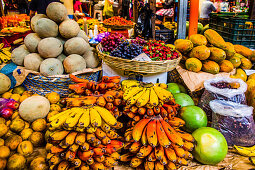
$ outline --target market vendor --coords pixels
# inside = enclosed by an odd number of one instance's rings
[[[36,13],[37,12],[39,14],[46,14],[46,9],[48,5],[52,2],[60,2],[60,0],[31,0],[30,7],[29,5],[30,14],[30,18],[32,18]]]
[[[216,8],[211,0],[207,0],[203,1],[201,8],[200,15],[200,22],[204,25],[210,24],[209,23],[210,16],[209,15],[214,11],[215,13],[217,9]]]

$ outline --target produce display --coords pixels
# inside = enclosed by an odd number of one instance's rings
[[[4,16],[0,18],[1,28],[2,29],[9,27],[26,27],[30,25],[28,24],[30,19],[30,17],[25,14],[20,14],[18,15],[8,16]]]
[[[0,64],[4,63],[8,63],[11,59],[11,47],[8,47],[4,48],[4,44],[2,42],[0,45]]]
[[[47,16],[45,15],[39,14],[33,17],[31,21],[31,25],[32,29],[35,33],[31,33],[26,36],[24,40],[24,45],[21,46],[13,50],[11,57],[12,61],[19,66],[23,66],[27,69],[39,72],[44,76],[61,75],[65,73],[69,74],[74,72],[81,71],[86,68],[95,68],[99,64],[99,60],[92,50],[88,42],[88,38],[84,31],[80,30],[78,23],[72,20],[65,20],[67,16],[67,11],[64,5],[60,3],[51,3],[47,8]],[[55,13],[54,11],[58,11]]]
[[[108,36],[103,38],[101,42],[101,43],[103,47],[103,51],[108,54],[110,54],[111,50],[112,51],[121,44],[122,41],[121,40],[126,38],[121,34],[117,33],[113,33],[115,34],[111,34]]]
[[[176,49],[182,53],[184,57],[186,69],[190,71],[197,72],[201,71],[207,72],[212,74],[216,74],[220,72],[231,72],[234,68],[251,69],[252,67],[252,61],[254,61],[255,53],[248,48],[241,45],[234,45],[228,42],[225,42],[223,38],[215,31],[208,28],[204,33],[204,35],[198,34],[193,35],[189,37],[189,40],[185,40],[179,39],[175,41]]]
[[[113,17],[112,17],[103,21],[103,22],[105,25],[114,26],[129,26],[133,25],[133,22],[129,20],[127,20],[121,17],[117,16],[117,17],[115,16]]]
[[[97,28],[99,33],[103,33],[107,31],[107,28],[103,27],[103,25],[96,19],[91,18],[93,19],[89,19],[86,21],[88,26],[88,30],[94,30],[94,26],[97,25]]]
[[[126,59],[132,59],[139,55],[143,52],[142,49],[142,47],[138,45],[134,44],[131,44],[127,41],[125,41],[123,42],[109,54],[112,56]]]

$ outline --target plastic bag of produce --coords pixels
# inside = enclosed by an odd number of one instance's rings
[[[235,145],[244,146],[253,146],[255,143],[255,126],[253,116],[253,107],[228,101],[216,100],[214,100],[210,102],[210,106],[213,111],[212,116],[212,127],[218,130],[223,134],[226,139],[229,146]]]
[[[96,41],[101,42],[104,37],[107,37],[111,34],[109,32],[106,32],[98,34],[95,38]]]
[[[246,104],[246,98],[244,93],[245,93],[247,89],[247,85],[243,80],[239,79],[235,79],[223,77],[217,77],[217,78],[206,80],[204,83],[205,90],[199,102],[198,106],[202,108],[207,114],[208,118],[208,120],[211,120],[211,117],[212,111],[209,105],[209,102],[216,99],[221,100],[230,101],[241,104]]]

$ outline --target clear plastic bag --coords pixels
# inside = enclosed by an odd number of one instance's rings
[[[205,91],[204,91],[203,95],[202,95],[198,105],[200,107],[205,111],[208,117],[208,120],[211,120],[211,117],[212,111],[209,105],[209,102],[216,99],[221,100],[230,101],[241,104],[247,104],[246,101],[245,93],[247,89],[247,85],[244,81],[240,79],[236,79],[221,77],[216,77],[218,78],[211,79],[204,82]],[[221,88],[213,86],[212,84],[216,84],[219,83],[232,83],[239,84],[239,87],[235,89],[236,88],[228,88],[230,87],[224,88],[221,87]]]
[[[209,104],[213,112],[212,115],[212,127],[216,129],[222,133],[227,141],[228,145],[231,146],[235,145],[244,146],[253,146],[255,143],[255,126],[253,116],[253,107],[228,101],[217,100],[213,100]]]

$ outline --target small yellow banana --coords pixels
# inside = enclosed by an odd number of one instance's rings
[[[102,120],[100,115],[97,110],[96,110],[92,108],[90,108],[90,122],[93,127],[100,127],[102,123]]]
[[[137,107],[142,107],[146,105],[149,101],[150,97],[150,88],[145,88],[146,90],[143,94],[137,101],[136,103]]]
[[[84,109],[83,112],[82,116],[81,116],[77,125],[78,127],[85,128],[89,126],[90,122],[90,120],[89,109]]]

